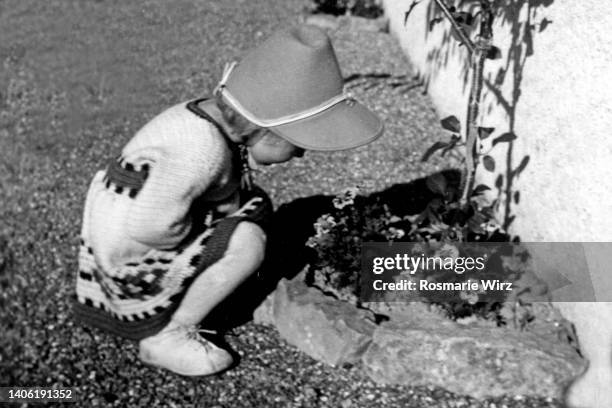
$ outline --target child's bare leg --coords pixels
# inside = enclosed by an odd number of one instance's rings
[[[179,307],[172,317],[173,322],[183,325],[196,325],[218,304],[230,294],[247,278],[257,270],[263,260],[265,249],[265,235],[259,226],[250,222],[241,222],[236,228],[229,242],[228,248],[222,259],[212,265],[199,275],[190,286]]]
[[[207,375],[227,369],[232,364],[232,357],[228,352],[201,338],[195,332],[195,326],[220,302],[225,298],[242,282],[257,269],[263,260],[265,248],[265,233],[256,225],[249,222],[240,222],[229,241],[228,248],[222,259],[209,267],[192,283],[171,321],[159,334],[143,339],[140,343],[140,358],[147,363],[163,367],[179,374],[191,376]]]

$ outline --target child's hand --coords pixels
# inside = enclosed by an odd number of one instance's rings
[[[260,204],[264,201],[262,197],[254,197],[245,203],[242,207],[232,214],[234,216],[248,216],[258,208],[258,204]]]
[[[214,208],[215,212],[220,214],[227,215],[234,213],[240,209],[240,195],[238,191],[228,199],[219,204]]]

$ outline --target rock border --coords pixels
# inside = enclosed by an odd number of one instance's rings
[[[308,15],[303,18],[303,22],[306,24],[316,26],[325,30],[335,31],[345,26],[347,26],[354,30],[376,32],[389,33],[389,19],[385,15],[374,19],[349,15],[336,16],[329,14],[316,13]]]
[[[317,360],[336,367],[359,364],[370,378],[379,384],[432,385],[444,388],[452,392],[477,398],[494,397],[505,395],[530,395],[544,397],[560,398],[569,382],[585,368],[585,362],[571,346],[554,339],[480,323],[459,324],[431,311],[423,304],[414,304],[414,310],[394,317],[389,321],[377,324],[374,313],[335,299],[303,283],[303,271],[292,280],[282,279],[273,293],[255,310],[254,319],[256,323],[274,326],[282,338]]]

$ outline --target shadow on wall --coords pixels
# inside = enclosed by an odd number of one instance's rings
[[[514,168],[514,141],[519,135],[515,135],[516,121],[516,111],[520,99],[524,68],[528,60],[534,53],[534,44],[536,36],[547,28],[553,22],[545,18],[540,18],[541,10],[553,4],[554,0],[497,0],[493,2],[494,18],[494,27],[504,26],[500,31],[509,33],[510,37],[499,54],[503,60],[494,62],[497,67],[493,72],[485,70],[484,86],[493,100],[485,107],[481,107],[481,115],[490,115],[495,108],[501,108],[506,116],[508,125],[503,134],[509,134],[504,166],[497,177],[495,183],[497,198],[503,218],[503,226],[507,229],[513,221],[512,205],[520,202],[520,192],[515,189],[515,179],[528,165],[530,158],[527,154],[518,161],[518,165]],[[444,33],[441,40],[436,47],[428,52],[426,59],[428,71],[424,80],[426,89],[432,77],[447,66],[451,58],[455,59],[457,54],[462,55],[460,76],[464,93],[468,94],[470,83],[470,64],[466,48],[458,42],[455,35],[449,27]],[[467,12],[456,17],[472,39],[477,35],[478,29],[477,19],[481,0],[460,0],[455,2],[455,9],[462,12]],[[448,24],[438,6],[431,0],[428,4],[426,37],[428,37],[436,24]],[[494,30],[493,45],[503,46],[496,41]],[[412,8],[419,4],[414,1]]]

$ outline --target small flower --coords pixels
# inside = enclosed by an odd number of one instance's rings
[[[391,215],[388,221],[390,223],[394,223],[402,221],[402,220],[399,216],[393,215]]]
[[[482,224],[481,227],[488,233],[492,233],[500,229],[500,227],[495,220],[491,220],[487,222]]]
[[[386,235],[387,239],[392,240],[396,239],[400,239],[405,236],[405,231],[394,227],[390,227],[387,231],[385,235]]]
[[[333,227],[337,225],[337,224],[333,216],[327,214],[320,217],[314,225],[316,233],[316,237],[320,237],[330,232]]]
[[[466,301],[470,304],[473,305],[477,303],[479,298],[478,293],[471,291],[460,291],[459,296],[462,300]]]
[[[305,244],[306,246],[311,248],[315,248],[318,246],[318,242],[316,238],[314,237],[309,237],[306,243]]]
[[[332,200],[334,207],[338,209],[342,209],[347,206],[354,204],[354,200],[357,195],[359,191],[359,187],[351,187],[353,188],[348,188],[338,195]]]

